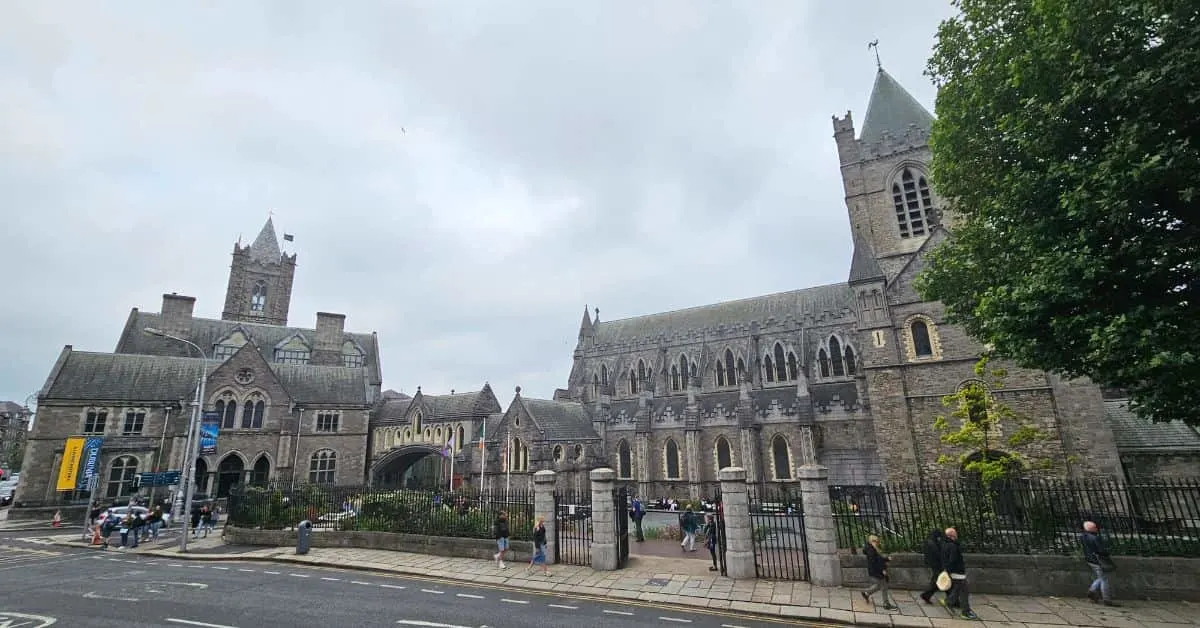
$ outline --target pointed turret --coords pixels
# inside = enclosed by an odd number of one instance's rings
[[[262,263],[279,263],[281,255],[281,251],[275,231],[272,218],[269,217],[262,229],[250,247],[250,258],[255,261]]]
[[[854,247],[848,281],[852,284],[883,280],[885,276],[875,256],[868,243],[862,238],[855,235]]]
[[[880,67],[877,73],[859,139],[863,144],[871,144],[879,141],[885,132],[895,136],[901,136],[914,126],[927,134],[931,128],[934,116],[927,110],[884,69]]]
[[[587,306],[585,306],[579,332],[579,339],[581,343],[585,339],[590,338],[594,336],[594,326]]]

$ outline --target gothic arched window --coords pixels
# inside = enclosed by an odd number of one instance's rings
[[[265,311],[265,305],[267,297],[267,286],[265,282],[259,281],[253,287],[251,298],[251,311],[257,312],[261,312]]]
[[[681,382],[679,370],[677,366],[673,365],[672,366],[670,371],[671,387],[673,391],[678,391],[682,388],[680,387]]]
[[[846,371],[848,375],[855,375],[857,366],[855,354],[851,346],[847,345],[844,350],[845,364]]]
[[[830,375],[830,365],[827,351],[823,348],[821,348],[818,353],[818,363],[820,376],[827,379]]]
[[[785,353],[781,343],[776,343],[774,349],[774,357],[776,373],[776,379],[783,381],[789,379],[786,368]]]
[[[726,372],[725,381],[726,379],[726,384],[731,386],[736,385],[738,381],[737,376],[737,370],[733,354],[731,350],[727,348],[724,358],[724,364]]]
[[[787,480],[791,479],[791,462],[789,449],[786,439],[781,435],[776,435],[772,440],[772,454],[774,466],[775,479],[780,480]]]
[[[775,369],[774,364],[775,364],[770,355],[764,358],[764,373],[766,382],[775,382]]]
[[[832,375],[836,377],[840,377],[845,375],[844,362],[844,356],[842,352],[840,343],[836,337],[829,338],[829,354],[831,359]]]
[[[927,324],[921,320],[914,320],[910,326],[910,330],[913,343],[914,352],[917,357],[929,357],[933,355],[932,345],[929,330]]]
[[[893,183],[892,189],[894,205],[899,231],[902,238],[919,237],[927,234],[935,219],[930,189],[924,176],[915,175],[911,169],[905,167],[899,181]]]
[[[632,477],[631,466],[631,454],[629,445],[627,441],[621,440],[618,445],[618,477],[624,479],[628,479]]]
[[[609,379],[607,366],[602,364],[600,371],[600,382],[606,391],[609,384]]]
[[[631,395],[636,395],[638,392],[638,382],[639,382],[636,371],[632,367],[629,372],[629,389]]]
[[[684,354],[679,357],[679,367],[681,375],[681,389],[685,390],[690,386],[689,377],[689,366],[687,358]],[[694,368],[690,373],[694,376]]]
[[[600,380],[598,374],[593,374],[593,395],[600,395]]]
[[[665,459],[665,469],[667,479],[681,479],[680,468],[679,448],[673,439],[668,439],[664,449]]]
[[[731,449],[728,441],[723,436],[719,436],[716,440],[715,447],[715,453],[717,465],[717,470],[723,469],[732,466]]]
[[[796,356],[794,352],[789,352],[787,358],[787,372],[790,380],[798,379],[798,364]]]

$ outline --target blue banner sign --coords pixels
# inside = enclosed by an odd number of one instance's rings
[[[202,419],[200,428],[199,451],[199,455],[210,455],[217,453],[217,439],[219,431],[221,415],[219,413],[210,411],[202,413]]]
[[[101,437],[88,437],[85,441],[81,459],[81,472],[77,477],[77,490],[87,490],[91,488],[92,484],[92,479],[97,476],[98,471],[100,454],[103,438]]]

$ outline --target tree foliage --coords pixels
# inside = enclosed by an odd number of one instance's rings
[[[957,392],[942,398],[942,404],[951,410],[950,414],[936,417],[933,426],[941,441],[958,449],[960,453],[956,456],[940,455],[938,464],[953,464],[970,473],[977,474],[985,483],[1017,476],[1031,465],[1020,450],[1028,444],[1049,438],[1028,419],[997,399],[994,393],[1003,389],[1007,372],[1001,368],[989,368],[989,357],[984,356],[973,366],[976,378],[963,384]]]
[[[1200,423],[1200,321],[1197,268],[1200,244],[1200,2],[1186,0],[958,0],[960,15],[941,24],[928,72],[939,88],[931,141],[933,182],[951,204],[949,240],[933,252],[917,286],[925,298],[944,302],[951,320],[1019,365],[1075,377],[1086,376],[1105,386],[1126,389],[1140,415]]]

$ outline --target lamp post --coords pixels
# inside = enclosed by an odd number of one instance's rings
[[[195,349],[202,357],[202,366],[196,391],[196,397],[193,403],[193,412],[189,424],[185,450],[185,457],[181,487],[183,494],[182,512],[174,516],[182,519],[179,549],[181,553],[187,553],[188,532],[194,485],[195,463],[199,441],[198,431],[200,424],[207,377],[208,356],[201,347],[190,341],[147,326],[143,331],[150,335],[168,339],[183,343]],[[175,508],[178,509],[179,501],[178,495],[175,501]]]

